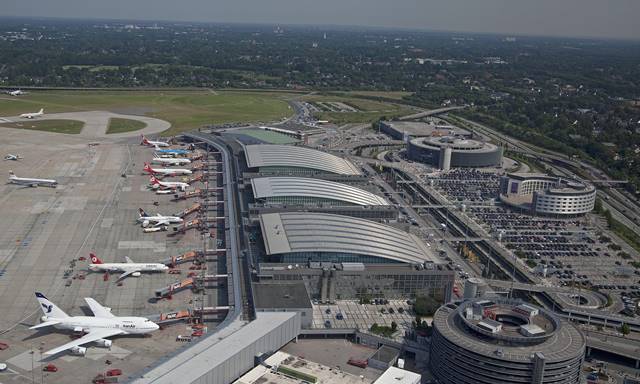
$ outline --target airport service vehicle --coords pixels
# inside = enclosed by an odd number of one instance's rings
[[[150,180],[151,184],[153,188],[169,189],[176,190],[174,189],[179,189],[184,192],[189,186],[189,184],[184,182],[178,182],[162,181],[158,180],[155,176],[152,176]]]
[[[137,222],[141,223],[144,228],[148,227],[151,223],[154,227],[165,226],[171,224],[178,224],[184,221],[182,218],[175,216],[165,216],[158,214],[153,216],[149,215],[141,208],[139,208],[139,216]]]
[[[92,253],[90,255],[91,264],[89,264],[89,270],[96,272],[124,272],[117,278],[116,282],[121,280],[129,276],[138,277],[144,272],[162,272],[167,271],[169,267],[160,263],[134,263],[129,257],[125,257],[126,263],[105,263]]]
[[[169,147],[170,145],[169,143],[165,142],[157,141],[153,141],[149,140],[143,135],[141,135],[141,145],[151,146],[158,147]]]
[[[44,355],[53,355],[68,350],[77,355],[83,355],[87,352],[83,345],[93,342],[102,347],[107,348],[111,347],[113,341],[105,339],[113,336],[135,334],[146,334],[159,329],[158,325],[146,318],[140,317],[119,317],[112,314],[111,309],[103,306],[91,298],[84,298],[94,316],[70,316],[50,301],[40,292],[35,292],[36,298],[44,314],[41,319],[42,323],[34,326],[29,329],[38,329],[52,326],[59,329],[70,330],[79,333],[85,333],[82,337],[45,352]]]
[[[18,154],[7,154],[6,156],[5,154],[4,160],[11,160],[16,161],[22,159],[22,156]]]
[[[8,182],[14,184],[25,185],[33,187],[42,186],[52,187],[55,188],[58,184],[56,180],[50,179],[26,178],[18,177],[10,170]]]
[[[26,113],[19,115],[20,118],[24,118],[31,119],[44,115],[44,109],[40,109],[38,112],[32,113]]]
[[[151,162],[157,164],[176,166],[178,166],[191,163],[191,160],[186,158],[168,157],[162,157],[156,153],[154,153],[154,157]]]
[[[149,163],[144,163],[144,171],[150,174],[155,175],[159,174],[165,176],[169,176],[188,175],[192,174],[192,171],[187,169],[169,168],[152,168]]]

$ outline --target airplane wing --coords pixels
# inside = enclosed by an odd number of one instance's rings
[[[60,321],[50,320],[51,321],[46,321],[44,322],[31,327],[28,329],[34,330],[32,329],[37,329],[55,325],[60,323]]]
[[[67,343],[60,346],[51,350],[44,352],[45,355],[53,355],[65,351],[74,347],[78,346],[109,337],[125,333],[124,331],[119,329],[114,329],[101,328],[97,329],[91,330],[87,334],[80,338]]]
[[[100,304],[92,298],[85,298],[86,303],[87,303],[95,317],[106,318],[111,318],[116,317],[110,312],[111,311]]]
[[[140,272],[137,270],[128,270],[120,275],[116,281],[119,281],[136,272]]]
[[[168,225],[170,224],[169,220],[165,219],[163,220],[159,220],[153,225],[157,227],[161,226]]]

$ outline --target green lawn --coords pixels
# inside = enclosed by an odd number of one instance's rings
[[[357,108],[360,112],[331,112],[325,111],[314,114],[320,120],[325,120],[338,125],[352,123],[368,123],[376,121],[382,117],[390,118],[402,116],[411,114],[416,112],[414,110],[403,105],[354,97],[340,96],[323,96],[314,95],[301,98],[306,101],[335,102],[342,102]]]
[[[51,132],[69,134],[79,134],[84,126],[84,122],[73,120],[64,120],[40,120],[8,123],[0,124],[1,127],[46,131]]]
[[[233,131],[233,133],[241,134],[249,136],[265,142],[271,144],[290,144],[294,143],[299,142],[299,140],[281,133],[274,132],[261,129],[249,128]]]
[[[107,129],[106,134],[111,134],[129,132],[139,130],[145,128],[146,124],[143,122],[136,120],[120,118],[111,118]]]
[[[11,116],[44,108],[46,113],[97,110],[107,110],[125,114],[130,113],[143,113],[148,116],[166,120],[172,124],[172,128],[162,134],[172,135],[206,125],[230,122],[268,122],[290,116],[293,112],[285,100],[293,95],[279,92],[223,91],[194,90],[192,91],[32,91],[27,95],[17,98],[0,98],[0,116]]]

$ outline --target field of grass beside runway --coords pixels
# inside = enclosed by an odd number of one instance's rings
[[[76,120],[30,120],[11,123],[0,123],[0,128],[2,127],[24,129],[44,131],[68,134],[79,134],[84,126],[84,123]]]
[[[106,134],[114,134],[135,131],[142,129],[146,127],[145,123],[137,120],[118,118],[111,118],[107,129]]]
[[[360,97],[351,97],[347,94],[337,94],[335,95],[314,95],[302,97],[302,100],[310,102],[342,102],[357,109],[357,112],[340,112],[322,111],[314,114],[317,119],[322,120],[327,120],[337,125],[352,123],[367,123],[376,121],[382,117],[388,119],[411,114],[416,112],[411,108],[404,105],[375,100],[359,98]]]
[[[143,115],[169,121],[173,126],[163,135],[172,135],[209,124],[218,124],[230,122],[267,122],[281,119],[294,113],[285,100],[292,95],[277,92],[225,91],[214,92],[207,90],[197,91],[32,91],[26,95],[18,97],[0,97],[0,116],[11,116],[44,108],[47,113],[101,110],[106,110],[118,113]]]

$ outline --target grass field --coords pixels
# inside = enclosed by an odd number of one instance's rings
[[[415,113],[414,110],[403,105],[353,97],[343,96],[322,96],[312,95],[301,98],[306,101],[335,102],[342,102],[357,108],[360,112],[320,112],[315,114],[316,118],[323,120],[327,120],[334,124],[363,123],[367,123],[375,121],[382,117],[391,118]]]
[[[84,123],[76,120],[41,120],[39,121],[30,121],[0,124],[1,127],[46,131],[51,132],[69,134],[79,134],[84,126]]]
[[[172,128],[162,134],[172,135],[209,124],[217,124],[229,122],[269,122],[290,116],[293,112],[285,101],[292,94],[274,92],[225,91],[194,90],[196,91],[32,91],[27,95],[19,97],[0,97],[0,116],[11,116],[44,108],[46,113],[97,110],[106,110],[126,114],[140,114],[165,120],[172,124]]]
[[[142,129],[146,127],[145,123],[137,120],[118,118],[111,118],[107,129],[106,134],[113,134],[134,131]]]

